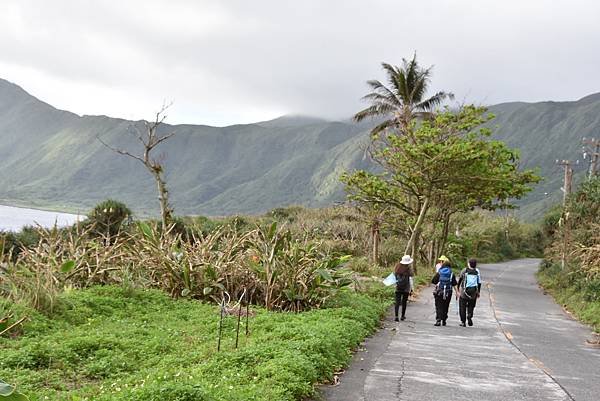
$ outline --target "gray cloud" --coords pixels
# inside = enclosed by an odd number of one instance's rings
[[[453,91],[459,99],[479,103],[574,99],[599,91],[600,33],[597,22],[600,6],[595,1],[474,1],[427,0],[418,2],[383,0],[291,1],[287,0],[173,1],[148,0],[144,1],[4,0],[0,21],[0,77],[12,80],[50,104],[84,114],[109,114],[128,118],[148,116],[165,100],[175,101],[169,122],[223,124],[252,121],[287,113],[301,113],[335,118],[348,117],[364,105],[359,100],[366,92],[365,80],[384,77],[378,64],[382,61],[398,64],[416,50],[422,66],[435,65],[432,88]]]

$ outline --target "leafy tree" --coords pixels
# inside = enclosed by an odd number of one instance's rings
[[[428,98],[425,97],[429,85],[432,67],[425,69],[417,65],[416,52],[411,61],[404,59],[402,67],[395,66],[382,62],[382,67],[387,72],[389,87],[377,80],[370,80],[366,83],[374,90],[362,98],[371,102],[370,106],[359,112],[353,117],[358,123],[366,118],[383,117],[387,119],[371,130],[372,136],[389,129],[398,130],[402,133],[406,133],[414,118],[421,117],[430,117],[435,108],[441,104],[446,98],[454,98],[452,93],[441,91]]]
[[[518,171],[518,154],[499,141],[490,140],[491,130],[481,125],[493,118],[483,107],[466,106],[457,111],[445,111],[428,120],[417,123],[414,119],[407,129],[407,135],[390,135],[380,132],[374,139],[377,145],[372,155],[382,168],[382,173],[359,171],[342,176],[352,200],[368,204],[394,207],[403,213],[411,233],[405,252],[415,254],[421,227],[429,211],[433,208],[443,210],[448,217],[456,212],[470,210],[477,207],[491,210],[506,206],[511,198],[520,198],[531,189],[529,185],[540,180],[531,170]]]
[[[415,53],[411,61],[403,59],[402,67],[395,66],[382,62],[383,69],[387,72],[388,86],[377,80],[370,80],[366,83],[372,88],[372,92],[362,98],[372,103],[370,106],[359,112],[354,117],[355,121],[359,122],[367,118],[384,118],[384,121],[373,128],[371,134],[374,141],[369,149],[371,154],[376,150],[377,138],[381,147],[386,145],[384,133],[392,135],[404,134],[411,135],[410,126],[414,118],[432,118],[434,109],[448,98],[454,98],[452,93],[441,91],[426,99],[432,68],[423,68],[418,65]],[[373,210],[368,213],[374,217],[370,223],[372,243],[372,260],[377,264],[379,249],[379,233],[382,219],[385,214],[380,211],[388,209],[381,204],[367,203]],[[373,157],[376,162],[379,158]]]

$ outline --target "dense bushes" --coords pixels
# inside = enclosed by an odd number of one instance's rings
[[[9,232],[0,232],[0,255],[9,255],[13,260],[20,254],[23,249],[29,248],[37,244],[39,240],[39,228],[31,226],[26,226],[19,233]]]
[[[570,197],[564,209],[555,208],[547,214],[544,220],[544,230],[550,237],[545,253],[545,259],[540,269],[539,278],[541,282],[557,299],[585,321],[595,326],[596,330],[600,331],[600,176],[583,183],[577,192]]]
[[[367,215],[347,205],[323,209],[308,209],[297,207],[279,208],[264,216],[211,219],[204,217],[177,218],[175,224],[165,230],[156,221],[124,225],[129,215],[128,209],[118,202],[106,201],[94,208],[86,222],[66,229],[27,229],[21,233],[8,236],[14,253],[2,255],[5,274],[0,280],[0,293],[10,299],[23,301],[39,310],[50,312],[55,308],[59,293],[66,287],[83,288],[99,284],[113,284],[142,288],[161,288],[172,296],[219,301],[225,292],[234,303],[245,292],[251,302],[272,309],[296,311],[319,306],[339,288],[351,284],[357,273],[369,277],[383,275],[402,257],[405,241],[403,231],[394,229],[400,222],[388,219],[382,224],[379,260],[375,265],[371,257],[372,234]],[[459,268],[468,257],[474,256],[484,261],[494,261],[523,256],[537,256],[542,243],[540,231],[512,219],[500,218],[490,214],[474,212],[457,216],[453,224],[458,228],[451,234],[445,252]]]
[[[543,252],[544,236],[540,228],[536,225],[523,223],[513,217],[501,217],[491,213],[483,212],[473,212],[456,217],[456,232],[450,233],[446,253],[453,261],[464,263],[470,257],[475,257],[483,262],[495,262],[523,257],[541,257]]]
[[[353,283],[343,264],[347,258],[334,256],[317,240],[295,238],[290,231],[280,227],[275,223],[241,232],[235,224],[220,227],[206,235],[187,240],[182,234],[163,235],[156,226],[140,222],[137,228],[132,228],[107,242],[105,237],[99,238],[89,234],[94,226],[65,232],[39,229],[40,241],[35,246],[23,249],[15,261],[5,256],[5,273],[0,279],[0,294],[14,301],[23,301],[39,310],[52,313],[61,290],[68,287],[84,288],[97,284],[116,284],[136,287],[159,288],[176,297],[188,297],[220,301],[224,294],[232,301],[239,299],[246,291],[246,300],[271,309],[296,311],[319,306],[339,289]]]

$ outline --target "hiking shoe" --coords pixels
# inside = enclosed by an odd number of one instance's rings
[[[396,322],[400,322],[399,321],[398,317],[395,317],[394,321]]]
[[[405,320],[405,316],[402,316],[400,320],[404,321]]]
[[[459,325],[459,326],[463,327],[467,327],[466,326],[465,322],[461,322]]]
[[[434,326],[440,326],[441,324],[441,323],[439,320],[435,322],[437,323],[434,324]]]
[[[471,318],[468,318],[468,326],[473,326],[473,322]]]
[[[446,320],[443,320],[442,322],[442,326],[446,326]]]

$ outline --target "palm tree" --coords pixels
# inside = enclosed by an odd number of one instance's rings
[[[428,98],[424,99],[429,85],[432,67],[424,69],[418,65],[415,54],[412,60],[408,61],[404,58],[402,68],[385,63],[381,63],[388,76],[389,87],[376,80],[366,81],[373,91],[362,98],[371,102],[370,106],[359,112],[354,117],[355,122],[359,122],[368,117],[390,117],[372,129],[371,134],[375,135],[389,128],[396,128],[403,132],[407,132],[411,122],[415,118],[425,118],[431,116],[434,108],[447,98],[453,99],[453,93],[441,91]]]

